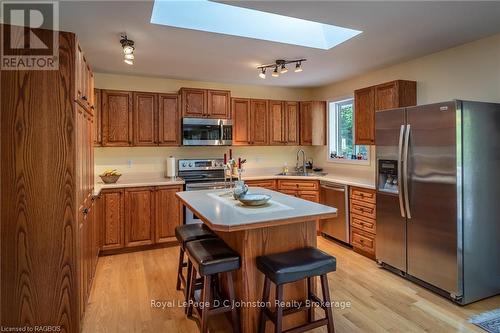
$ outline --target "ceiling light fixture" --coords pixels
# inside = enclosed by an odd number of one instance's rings
[[[274,77],[279,77],[279,73],[284,74],[288,72],[288,70],[286,66],[288,64],[295,63],[295,68],[294,72],[302,72],[302,68],[301,63],[307,60],[305,59],[287,60],[279,59],[274,62],[275,63],[263,65],[257,67],[260,71],[259,76],[260,78],[265,79],[266,75],[265,74],[267,68],[273,68],[272,74],[270,74]]]
[[[263,79],[267,78],[266,77],[266,70],[265,68],[261,68],[261,73],[259,73],[259,77]]]
[[[122,33],[120,42],[123,50],[124,58],[124,62],[129,65],[133,65],[135,57],[134,54],[135,49],[134,44],[135,44],[133,40],[128,39],[127,35]]]

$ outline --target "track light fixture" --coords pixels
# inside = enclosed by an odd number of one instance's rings
[[[259,76],[260,78],[265,79],[266,75],[265,74],[267,68],[273,68],[272,74],[270,74],[274,77],[279,77],[279,74],[284,74],[288,72],[288,68],[285,66],[288,64],[295,63],[295,68],[294,72],[302,72],[302,68],[301,63],[307,60],[305,59],[287,60],[279,59],[275,61],[275,63],[263,65],[257,67],[260,71]]]
[[[120,42],[123,50],[124,58],[124,62],[129,65],[133,65],[135,57],[134,54],[135,49],[134,44],[135,44],[133,40],[128,39],[127,34],[122,34]]]

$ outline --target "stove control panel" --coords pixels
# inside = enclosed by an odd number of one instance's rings
[[[223,159],[178,159],[178,171],[199,170],[222,170],[224,167],[224,163]]]

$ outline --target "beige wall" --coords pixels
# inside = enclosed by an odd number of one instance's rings
[[[360,76],[327,86],[313,89],[296,89],[261,86],[238,85],[119,75],[96,73],[95,84],[97,88],[163,92],[175,92],[181,87],[195,87],[231,90],[232,96],[256,98],[302,100],[333,100],[350,96],[356,89],[396,79],[417,80],[418,104],[423,104],[448,100],[456,98],[496,102],[500,102],[500,34],[382,69],[370,72]],[[106,166],[116,165],[134,171],[158,171],[164,168],[163,159],[170,155],[181,157],[213,157],[222,156],[224,148],[97,148],[95,157],[97,172]],[[281,167],[285,161],[291,166],[295,164],[295,153],[298,147],[235,147],[237,154],[249,160],[248,168],[263,167]],[[316,164],[335,174],[370,179],[375,179],[375,150],[372,146],[370,165],[366,166],[332,163],[326,162],[327,152],[326,147],[306,148],[307,154],[313,157]],[[127,159],[132,159],[132,168],[128,168]]]
[[[370,72],[358,77],[316,89],[313,93],[313,98],[323,100],[333,100],[352,96],[353,90],[397,79],[417,80],[417,104],[425,104],[455,99],[464,99],[494,102],[500,102],[500,33],[493,36],[479,40],[382,69]],[[326,146],[314,149],[314,160],[325,165],[335,173],[350,174],[355,174],[362,177],[374,177],[375,171],[375,149],[371,150],[371,164],[367,166],[357,166],[326,162],[327,152]]]

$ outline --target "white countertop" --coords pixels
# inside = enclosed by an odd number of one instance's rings
[[[233,199],[230,193],[226,190],[206,190],[183,192],[179,192],[176,194],[184,204],[205,222],[211,229],[221,231],[232,231],[237,230],[252,229],[274,225],[296,223],[315,220],[319,218],[324,218],[335,217],[338,209],[312,202],[277,192],[261,188],[250,188],[248,193],[261,193],[271,195],[272,198],[267,205],[260,207],[248,207]]]
[[[154,173],[132,173],[128,174],[124,174],[120,177],[116,183],[111,184],[107,184],[103,183],[99,176],[96,177],[96,181],[94,185],[94,195],[98,195],[102,189],[122,188],[131,187],[154,186],[171,185],[175,185],[184,184],[184,180],[180,177],[172,178],[165,178],[162,174]]]
[[[373,181],[352,177],[335,176],[334,174],[328,174],[324,176],[288,176],[272,174],[259,174],[249,173],[247,174],[243,174],[242,177],[243,180],[251,180],[274,179],[291,179],[310,180],[314,180],[325,181],[342,184],[370,189],[375,189],[375,185]]]

